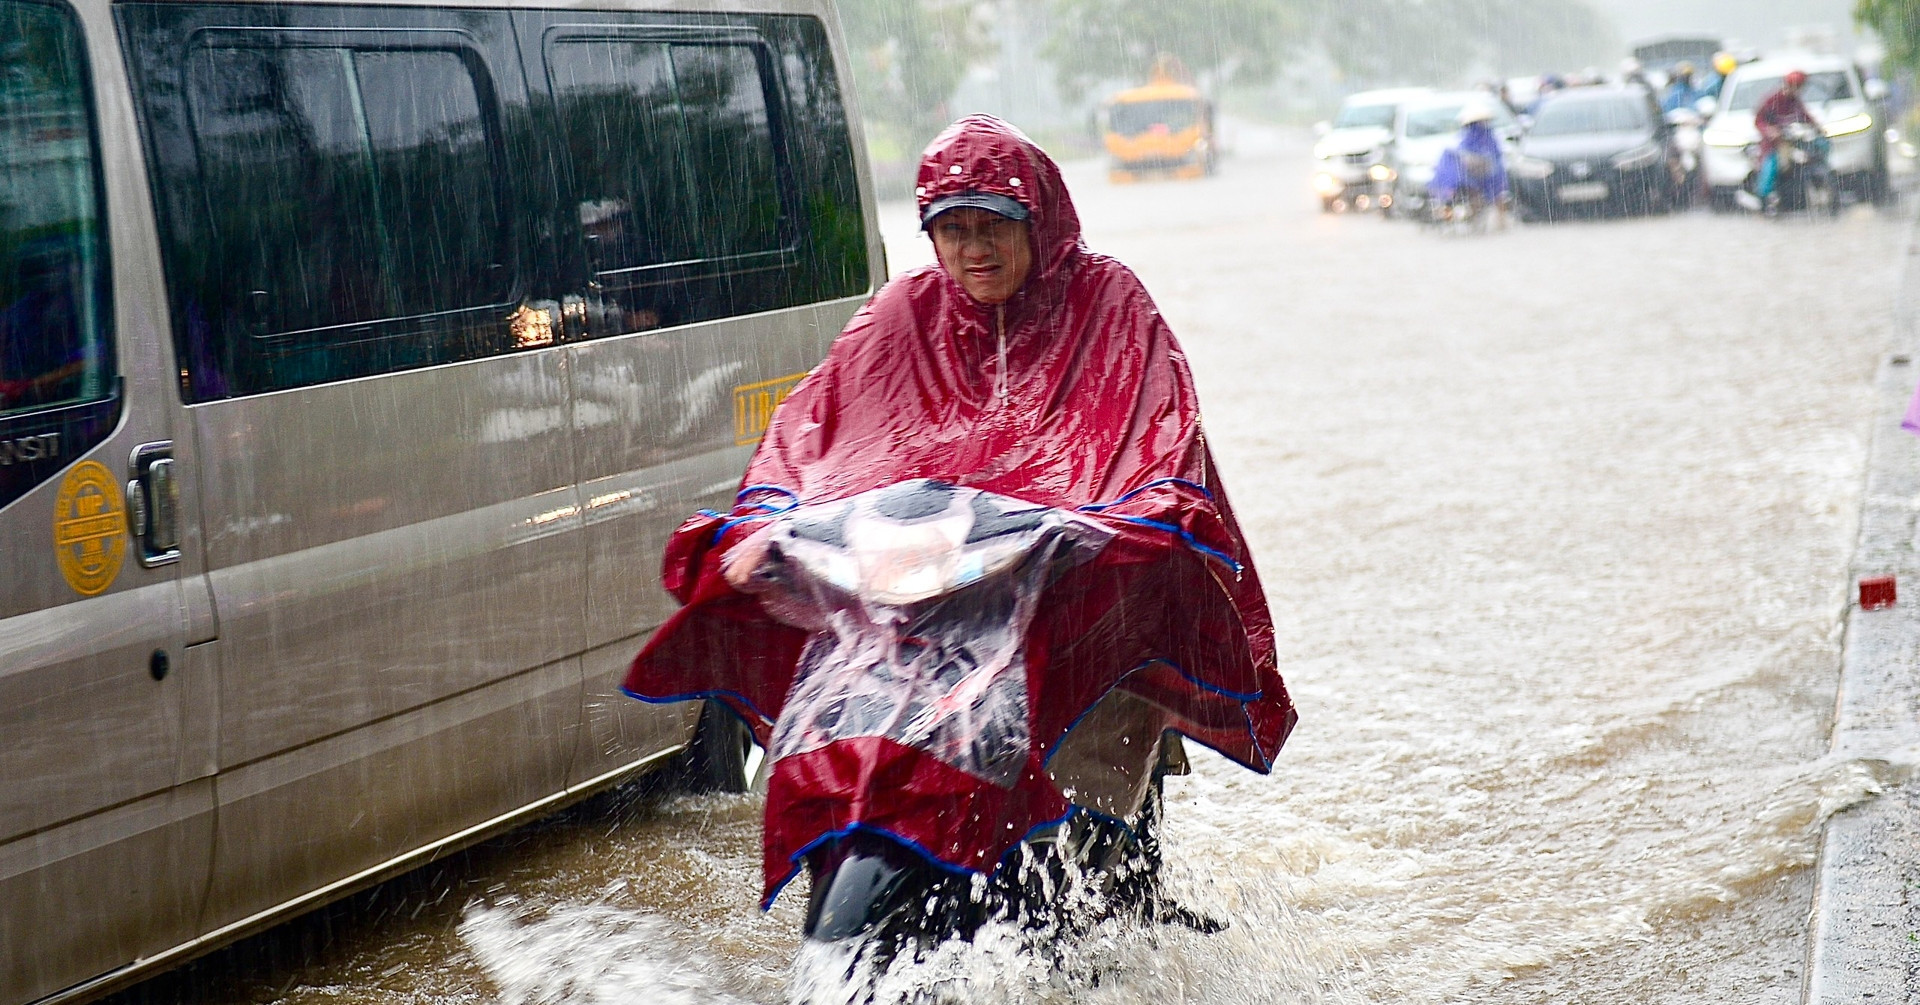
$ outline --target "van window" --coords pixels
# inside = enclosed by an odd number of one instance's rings
[[[767,80],[761,71],[764,47],[748,44],[686,43],[624,38],[561,38],[548,47],[549,77],[568,157],[574,200],[595,286],[611,299],[617,319],[603,330],[618,332],[717,318],[785,305],[783,273],[793,265]]]
[[[472,58],[460,49],[313,44],[309,35],[266,40],[214,30],[186,53],[183,80],[193,162],[161,181],[176,204],[167,252],[170,283],[193,400],[261,392],[464,359],[512,349],[512,343],[467,330],[448,314],[507,302],[512,286],[496,130]]]
[[[20,0],[0,0],[0,507],[13,502],[103,441],[117,422],[121,402],[110,327],[109,275],[95,132],[83,38],[77,18],[64,6]]]
[[[213,214],[211,237],[226,253],[219,300],[240,308],[256,336],[309,330],[487,303],[500,298],[499,277],[487,268],[500,257],[501,235],[476,87],[457,54],[443,51],[361,52],[341,48],[199,49],[188,67],[189,97],[200,157],[201,185]]]
[[[824,25],[815,17],[766,18],[763,29],[779,53],[790,127],[784,132],[798,185],[799,274],[795,277],[792,303],[808,303],[858,295],[870,289],[867,235],[845,99]]]
[[[0,418],[102,400],[112,391],[112,358],[104,310],[107,275],[99,206],[99,191],[80,29],[71,13],[61,8],[12,0],[0,0]]]
[[[708,260],[779,250],[781,202],[764,87],[752,48],[739,45],[672,45],[650,42],[585,40],[560,42],[554,67],[556,100],[573,170],[574,188],[598,272],[614,272],[633,267]]]

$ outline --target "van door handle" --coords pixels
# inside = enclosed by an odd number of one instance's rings
[[[139,563],[144,567],[151,568],[176,562],[182,557],[179,545],[179,497],[171,440],[139,445],[133,450],[130,460],[131,477],[127,484],[128,511]]]

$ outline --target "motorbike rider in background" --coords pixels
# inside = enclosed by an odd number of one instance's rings
[[[1502,145],[1492,126],[1494,115],[1485,104],[1469,103],[1459,114],[1460,129],[1457,138],[1436,163],[1428,194],[1431,206],[1447,206],[1463,190],[1476,200],[1479,209],[1491,207],[1497,210],[1499,224],[1505,225],[1510,195]]]
[[[1691,63],[1681,62],[1675,68],[1662,103],[1662,111],[1668,113],[1683,109],[1692,109],[1700,99],[1708,95],[1709,91],[1697,83],[1695,69]]]
[[[1818,127],[1818,123],[1800,96],[1808,78],[1805,72],[1796,69],[1784,75],[1781,88],[1761,102],[1755,113],[1756,126],[1760,135],[1760,169],[1754,194],[1764,208],[1773,196],[1779,174],[1779,145],[1787,127],[1797,122]]]

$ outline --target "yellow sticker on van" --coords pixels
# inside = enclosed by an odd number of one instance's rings
[[[82,461],[65,474],[55,501],[53,526],[56,554],[60,570],[71,588],[85,597],[101,594],[113,583],[123,563],[127,546],[126,510],[120,487],[109,468],[96,461]]]
[[[733,389],[736,445],[752,444],[762,436],[770,423],[773,413],[807,374],[803,372],[765,381],[738,386]]]

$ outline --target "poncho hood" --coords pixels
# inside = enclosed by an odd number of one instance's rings
[[[1077,254],[1084,251],[1080,221],[1055,163],[1017,128],[993,116],[975,115],[958,120],[935,138],[924,153],[917,175],[915,195],[921,215],[939,198],[971,192],[981,192],[1013,198],[1028,210],[1035,269],[1015,302],[1025,303],[1056,287]]]
[[[667,547],[662,582],[685,604],[632,663],[625,689],[645,701],[718,698],[744,717],[764,744],[789,694],[805,633],[773,618],[757,598],[736,592],[720,573],[720,556],[765,520],[794,505],[824,502],[912,479],[933,479],[1080,513],[1109,526],[1115,536],[1103,552],[1050,587],[1027,637],[1026,663],[1032,707],[1032,763],[1011,790],[972,781],[906,748],[856,740],[774,763],[769,785],[765,863],[769,899],[816,843],[852,829],[883,830],[949,868],[989,872],[1029,830],[1073,810],[1045,774],[1045,760],[1084,713],[1112,688],[1125,688],[1168,711],[1173,729],[1257,771],[1266,772],[1296,717],[1276,669],[1273,627],[1253,564],[1209,452],[1185,356],[1142,284],[1126,266],[1084,248],[1077,216],[1054,163],[1016,129],[978,115],[956,123],[929,146],[917,176],[920,205],[955,191],[986,191],[1014,197],[1030,210],[1036,270],[1011,302],[995,307],[976,303],[936,264],[897,276],[854,316],[829,353],[778,409],[749,467],[734,511],[697,515],[678,531]]]

